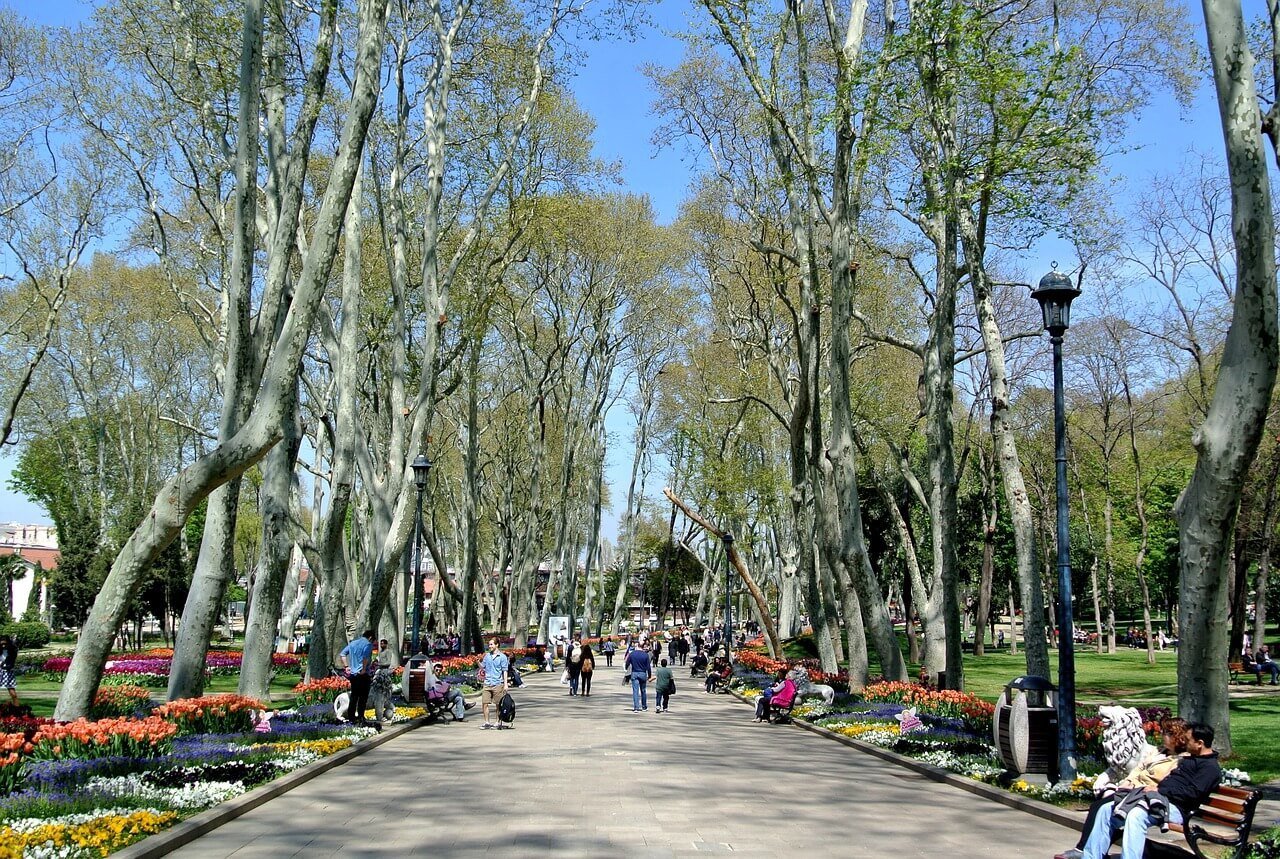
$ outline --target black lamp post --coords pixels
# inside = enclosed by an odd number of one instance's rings
[[[1043,277],[1031,295],[1041,304],[1044,328],[1050,333],[1053,350],[1055,458],[1056,465],[1057,537],[1057,564],[1059,580],[1059,659],[1058,724],[1059,778],[1069,782],[1076,777],[1075,698],[1074,641],[1072,611],[1072,587],[1069,549],[1068,505],[1066,463],[1065,412],[1062,353],[1063,335],[1068,328],[1071,301],[1081,293],[1066,275],[1056,271],[1056,269]]]
[[[425,455],[418,455],[411,465],[414,476],[414,482],[417,492],[415,526],[415,546],[414,587],[411,642],[411,650],[416,655],[420,654],[420,638],[423,604],[422,547],[422,510],[423,494],[432,464]]]
[[[731,580],[732,566],[730,558],[730,551],[734,542],[734,536],[729,532],[725,532],[722,536],[724,547],[726,569],[725,588],[724,625],[725,657],[731,662],[732,628],[731,605]]]

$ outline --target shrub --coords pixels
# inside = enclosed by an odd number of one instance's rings
[[[39,622],[19,622],[0,625],[0,634],[9,634],[16,643],[19,649],[34,649],[42,647],[49,643],[52,633],[48,626]]]

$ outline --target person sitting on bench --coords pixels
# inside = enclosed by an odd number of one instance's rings
[[[1261,685],[1261,677],[1264,672],[1270,673],[1271,678],[1271,685],[1277,685],[1277,681],[1280,676],[1280,664],[1276,663],[1270,656],[1268,646],[1263,644],[1257,653],[1255,661],[1256,666],[1255,670],[1259,685]]]
[[[727,683],[732,673],[732,668],[727,658],[719,655],[713,662],[707,673],[705,684],[705,692],[710,693],[717,691],[719,686]]]
[[[779,670],[776,676],[776,681],[774,685],[764,690],[756,702],[756,708],[754,722],[764,722],[769,721],[771,710],[778,710],[789,709],[794,702],[797,690],[794,682],[787,675],[786,670]]]
[[[690,664],[691,665],[690,676],[695,677],[703,675],[707,668],[708,662],[706,655],[698,651],[692,658]]]
[[[1221,781],[1222,771],[1217,752],[1211,748],[1215,731],[1208,724],[1194,723],[1189,726],[1190,736],[1187,740],[1187,755],[1157,786],[1142,788],[1146,793],[1157,793],[1168,803],[1168,823],[1180,824],[1211,795]],[[1108,855],[1115,829],[1122,829],[1122,859],[1143,859],[1147,830],[1152,821],[1149,809],[1143,804],[1126,804],[1124,818],[1112,814],[1122,801],[1118,799],[1099,810],[1081,854],[1084,859],[1103,859]]]
[[[1104,808],[1111,812],[1113,802],[1119,794],[1124,795],[1136,788],[1141,789],[1156,785],[1174,769],[1185,754],[1189,735],[1188,723],[1181,718],[1171,717],[1161,721],[1162,742],[1160,754],[1140,765],[1118,783],[1105,785],[1097,795],[1089,809],[1082,831],[1075,848],[1060,853],[1054,859],[1081,859],[1087,839],[1093,830],[1097,816]]]
[[[428,704],[439,702],[451,710],[454,721],[464,721],[468,706],[462,693],[459,689],[446,681],[439,679],[436,673],[441,666],[427,661],[423,665],[423,693]],[[409,672],[405,671],[403,683],[404,687],[403,692],[405,699],[409,700]]]

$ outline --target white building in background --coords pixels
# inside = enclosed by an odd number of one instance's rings
[[[14,582],[12,588],[14,618],[20,618],[29,606],[35,577],[32,573],[38,568],[44,571],[55,569],[58,565],[60,554],[55,526],[46,524],[7,523],[0,526],[0,555],[19,555],[26,569],[26,575]],[[47,585],[42,585],[37,601],[43,616],[47,616],[48,604]]]

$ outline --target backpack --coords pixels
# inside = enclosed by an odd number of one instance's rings
[[[500,721],[510,724],[514,721],[515,715],[515,703],[511,695],[508,693],[503,695],[498,705],[498,713]]]

